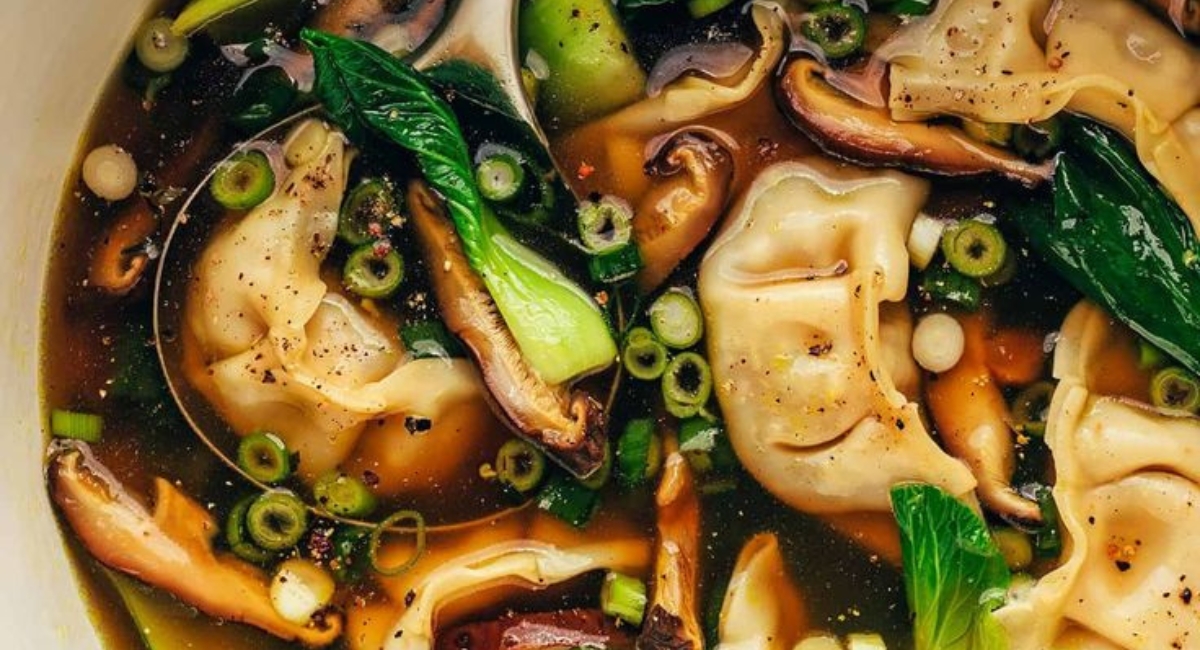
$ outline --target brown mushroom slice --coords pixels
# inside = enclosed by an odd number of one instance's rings
[[[527,364],[482,281],[469,265],[453,226],[446,216],[441,202],[424,183],[415,180],[409,187],[407,199],[412,219],[443,317],[448,328],[466,344],[476,361],[496,412],[514,429],[543,448],[547,454],[577,476],[585,477],[596,471],[604,461],[606,439],[604,414],[601,403],[583,391],[546,383]]]
[[[643,650],[699,650],[704,647],[704,636],[699,622],[697,602],[700,522],[700,507],[693,477],[687,461],[678,451],[672,451],[665,462],[663,476],[656,494],[658,538],[655,566],[653,593],[638,642],[638,647]]]
[[[446,0],[419,0],[415,2],[397,2],[393,0],[335,0],[323,4],[314,17],[311,27],[349,38],[368,41],[389,52],[396,54],[408,54],[418,49],[441,22],[446,10]]]
[[[803,598],[791,577],[779,547],[778,540],[773,533],[760,533],[749,540],[740,552],[724,598],[719,620],[719,647],[723,649],[754,650],[790,650],[809,629],[808,616]]]
[[[1175,27],[1185,34],[1195,36],[1200,34],[1200,1],[1196,0],[1141,0],[1146,4],[1150,6],[1162,15],[1168,18]]]
[[[721,145],[699,132],[685,131],[670,138],[647,166],[647,170],[652,176],[662,179],[649,190],[638,203],[633,222],[633,235],[645,265],[636,278],[642,292],[651,292],[707,237],[728,203],[734,169],[732,157]]]
[[[144,200],[138,200],[124,211],[102,236],[94,248],[88,270],[88,284],[115,296],[125,296],[135,287],[149,263],[149,257],[143,244],[157,231],[158,220]]]
[[[1038,504],[1019,496],[1010,484],[1015,467],[1015,454],[1006,401],[987,366],[987,320],[979,314],[959,318],[965,334],[965,348],[962,358],[955,367],[932,378],[926,385],[927,404],[942,439],[953,455],[967,463],[978,483],[977,492],[983,505],[1010,521],[1034,523],[1042,521]]]
[[[799,57],[789,64],[781,80],[781,89],[788,114],[793,123],[829,153],[868,165],[900,166],[943,175],[955,176],[998,173],[1029,186],[1048,180],[1053,172],[1053,162],[1030,163],[1005,150],[972,140],[957,127],[941,124],[893,121],[886,109],[868,106],[839,91],[826,81],[826,70],[816,60]]]
[[[71,527],[92,554],[104,564],[164,590],[213,617],[252,625],[283,639],[297,641],[313,647],[331,644],[341,633],[341,616],[330,613],[307,625],[298,625],[282,618],[271,605],[268,578],[259,568],[230,556],[216,556],[212,541],[219,528],[207,511],[161,477],[155,481],[156,497],[153,513],[126,491],[113,475],[95,459],[86,443],[58,442],[53,448],[47,474],[53,498]]]

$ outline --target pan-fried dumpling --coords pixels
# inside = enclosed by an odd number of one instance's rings
[[[771,492],[795,508],[812,513],[889,512],[888,489],[897,482],[911,480],[936,484],[957,495],[970,494],[975,482],[965,465],[945,454],[928,435],[913,404],[896,387],[892,368],[904,368],[911,377],[910,337],[890,329],[911,327],[904,309],[886,308],[889,318],[881,324],[881,303],[902,301],[907,288],[908,260],[905,243],[912,222],[927,196],[926,182],[897,172],[862,172],[819,161],[781,163],[760,173],[702,261],[698,287],[708,326],[708,350],[718,397],[734,447],[743,465]]]
[[[1111,318],[1086,302],[1073,310],[1065,323],[1054,365],[1059,382],[1051,407],[1046,440],[1053,450],[1057,476],[1054,494],[1068,538],[1062,566],[1041,579],[1024,598],[997,611],[998,617],[1010,632],[1012,650],[1040,650],[1051,647],[1108,648],[1188,648],[1200,643],[1200,612],[1190,600],[1200,585],[1200,509],[1200,419],[1158,411],[1128,400],[1096,394],[1090,363],[1115,336]]]
[[[891,62],[889,102],[894,118],[908,121],[949,113],[987,122],[1023,123],[1046,119],[1067,107],[1110,124],[1135,140],[1142,163],[1172,194],[1200,231],[1200,147],[1195,110],[1200,101],[1200,53],[1176,32],[1133,0],[1059,0],[1052,5],[1049,0],[959,0],[939,3],[935,13],[903,29],[877,53]]]
[[[186,346],[197,363],[189,365],[189,376],[236,431],[243,435],[263,428],[277,433],[301,457],[300,472],[309,480],[351,459],[387,479],[377,486],[381,493],[393,493],[405,486],[428,485],[453,475],[462,457],[451,450],[468,448],[486,432],[499,430],[486,405],[482,385],[469,361],[449,359],[409,360],[395,333],[396,327],[326,288],[319,269],[335,237],[338,211],[346,185],[347,157],[343,135],[312,119],[296,128],[321,130],[323,147],[292,169],[274,196],[214,238],[197,265],[188,297]],[[370,436],[396,441],[383,450],[360,437],[368,421],[375,423]],[[404,430],[409,417],[422,419],[421,436]],[[353,454],[361,442],[370,459]],[[423,447],[423,453],[413,454],[413,446]],[[419,468],[408,465],[419,456]]]

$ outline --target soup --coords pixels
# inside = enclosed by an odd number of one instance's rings
[[[800,2],[524,0],[519,7],[515,63],[491,36],[508,9],[476,0],[192,2],[166,3],[141,28],[98,105],[57,233],[44,319],[48,486],[102,630],[112,647],[375,648],[1098,648],[1191,647],[1200,622],[1190,603],[1200,401],[1200,216],[1196,27],[1180,3],[1084,0]]]

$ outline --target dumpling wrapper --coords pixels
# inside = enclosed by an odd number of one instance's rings
[[[861,171],[814,160],[777,164],[762,172],[732,213],[701,264],[698,290],[706,318],[708,350],[716,391],[734,449],[745,468],[767,489],[797,510],[824,514],[890,511],[889,488],[902,480],[933,483],[960,497],[970,495],[976,483],[966,466],[942,451],[926,432],[915,405],[897,388],[894,376],[916,377],[910,351],[911,321],[903,305],[881,306],[905,298],[909,263],[905,244],[909,228],[928,195],[925,181],[893,171]]]
[[[932,14],[905,27],[876,53],[890,62],[890,106],[895,120],[920,120],[950,114],[986,122],[1021,123],[1044,120],[1067,108],[1106,122],[1135,141],[1142,164],[1173,195],[1200,233],[1200,136],[1200,52],[1160,19],[1131,0],[1031,0],[958,0],[940,3]]]
[[[720,613],[718,650],[790,650],[808,630],[808,616],[802,595],[792,579],[775,535],[771,533],[761,533],[748,540],[741,550],[728,585]]]
[[[1200,643],[1200,609],[1190,600],[1200,587],[1200,548],[1195,541],[1200,532],[1200,419],[1154,410],[1135,402],[1094,393],[1096,379],[1091,362],[1111,345],[1117,331],[1107,314],[1087,302],[1073,309],[1063,327],[1053,369],[1060,382],[1052,400],[1046,439],[1054,454],[1057,477],[1053,492],[1067,536],[1062,566],[1043,577],[1024,598],[997,611],[997,617],[1010,634],[1010,650],[1042,650],[1046,648],[1188,648]]]
[[[291,170],[274,195],[231,227],[217,234],[200,257],[188,295],[185,344],[199,363],[189,364],[189,377],[240,435],[263,429],[277,433],[301,459],[299,470],[309,481],[352,458],[368,421],[380,423],[370,435],[395,440],[405,449],[420,445],[425,451],[420,468],[410,466],[412,451],[392,450],[365,463],[382,479],[376,489],[386,495],[416,484],[430,484],[454,475],[462,455],[452,452],[478,442],[486,433],[501,430],[485,404],[485,391],[470,361],[459,359],[409,359],[395,333],[396,327],[326,287],[319,270],[334,241],[349,161],[343,135],[314,120],[296,128],[323,129],[323,143],[317,152]],[[406,417],[429,418],[432,426],[419,437],[403,431]],[[365,451],[378,455],[378,446],[365,441]],[[413,473],[422,475],[424,481],[411,481]]]

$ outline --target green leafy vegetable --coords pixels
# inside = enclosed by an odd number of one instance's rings
[[[1051,202],[1025,202],[1015,216],[1035,249],[1079,290],[1102,305],[1146,339],[1196,373],[1200,373],[1200,248],[1186,216],[1143,170],[1133,150],[1118,134],[1091,122],[1071,119],[1066,125],[1066,148],[1058,159]]]
[[[356,141],[370,132],[412,152],[428,182],[444,199],[472,268],[480,275],[529,365],[547,382],[556,385],[609,366],[618,354],[604,317],[592,299],[548,261],[515,239],[486,205],[475,186],[474,169],[461,129],[449,105],[413,68],[372,45],[306,29],[300,35],[314,56],[316,71],[315,91],[333,120]]]
[[[254,4],[258,0],[192,0],[181,12],[172,25],[172,31],[178,34],[188,36],[198,31],[208,24],[224,16]]]
[[[1010,580],[1009,570],[984,521],[965,505],[938,487],[925,484],[901,484],[891,489],[891,501],[901,533],[904,575],[909,606],[915,617],[914,632],[916,650],[1003,650],[1007,647],[1006,636],[991,612],[1002,603]]]

